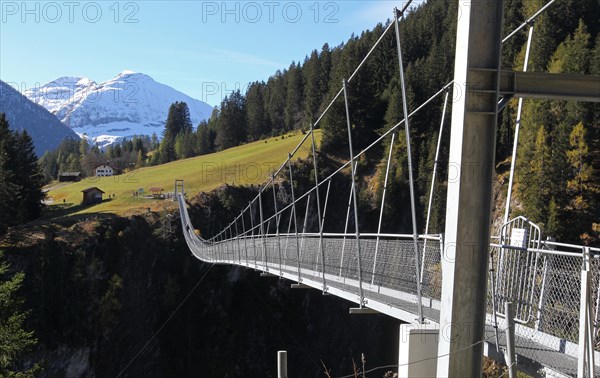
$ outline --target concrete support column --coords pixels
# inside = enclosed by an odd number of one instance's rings
[[[425,324],[400,324],[399,359],[399,365],[398,376],[401,378],[430,378],[436,376],[436,361],[439,330],[437,326]]]
[[[490,218],[494,164],[500,54],[503,13],[501,0],[459,1],[457,33],[452,117],[445,238],[442,260],[442,289],[437,373],[438,377],[481,377],[486,301],[490,227]]]

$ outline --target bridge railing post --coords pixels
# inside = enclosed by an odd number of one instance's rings
[[[322,252],[322,261],[321,261],[323,277],[323,281],[324,287],[326,283],[325,280],[326,269],[324,249],[324,240],[323,236],[324,228],[324,224],[326,216],[327,209],[330,190],[331,183],[331,179],[329,179],[326,191],[325,203],[323,208],[322,217],[319,222],[320,224],[320,231],[319,248]],[[316,266],[315,269],[316,271]]]
[[[221,233],[219,233],[218,235],[217,233],[215,240],[216,246],[214,258],[217,261],[219,261],[221,256],[221,242],[220,244],[221,237]]]
[[[221,248],[221,254],[220,258],[221,262],[224,262],[226,257],[226,242],[225,244],[226,238],[226,229],[224,229],[221,233],[221,238],[220,242]]]
[[[250,207],[249,214],[250,212],[251,230],[251,235],[253,246],[253,251],[254,263],[255,269],[258,269],[257,256],[257,251],[255,234],[254,217],[252,210],[252,205],[255,201],[253,199],[250,203]]]
[[[245,210],[243,210],[240,215],[241,219],[243,236],[244,242],[244,248],[246,257],[245,260],[245,264],[247,268],[249,266],[248,251],[247,240],[247,236],[245,227],[244,216]]]
[[[510,208],[510,204],[512,196],[512,190],[515,170],[516,168],[516,163],[518,143],[519,134],[521,122],[521,118],[523,102],[523,98],[519,96],[517,111],[515,126],[513,148],[511,162],[511,166],[509,174],[509,179],[506,204],[504,218],[504,225],[509,221]],[[523,72],[527,71],[532,40],[534,29],[534,24],[532,23],[529,29],[524,61]]]
[[[360,298],[359,305],[361,309],[365,303],[365,299],[363,290],[362,261],[361,255],[360,236],[357,199],[356,193],[356,189],[352,191],[354,207],[355,228],[355,232],[357,247],[358,274],[359,286],[359,296]],[[352,175],[353,187],[356,188],[356,166],[354,163],[354,156],[352,138],[352,131],[348,101],[347,90],[347,84],[345,79],[343,79],[343,88],[346,116],[348,135],[348,140],[350,157],[351,175]]]
[[[299,264],[302,265],[302,253],[304,250],[305,237],[309,212],[310,202],[311,196],[312,195],[308,194],[307,199],[305,214],[303,222],[302,235],[301,243],[300,248],[300,255]]]
[[[371,284],[372,286],[375,282],[376,270],[377,259],[380,241],[380,237],[382,225],[385,203],[388,181],[391,162],[396,134],[395,130],[391,137],[388,157],[386,165],[386,170],[382,195],[377,234],[375,250],[373,261],[373,268]]]
[[[394,10],[394,20],[398,55],[400,79],[401,88],[403,103],[403,108],[405,132],[407,149],[407,153],[409,180],[409,184],[411,203],[411,212],[413,235],[414,250],[415,256],[415,275],[418,306],[419,323],[424,321],[423,315],[420,276],[420,262],[419,264],[420,255],[418,245],[418,232],[416,218],[416,209],[414,183],[412,163],[411,143],[410,132],[408,106],[408,100],[406,94],[406,88],[404,75],[403,62],[400,34],[399,21],[399,17],[403,17],[403,13],[400,13],[396,7]]]
[[[236,250],[237,248],[237,260],[238,264],[241,264],[241,254],[242,250],[241,245],[241,241],[239,235],[239,229],[237,223],[237,218],[238,217],[234,218],[233,226],[232,230],[234,231],[234,240],[231,242],[237,245]],[[234,258],[235,260],[235,256],[234,254]]]
[[[448,88],[445,95],[443,109],[442,114],[436,147],[436,151],[435,155],[430,189],[427,212],[424,235],[428,235],[429,231],[429,226],[435,186],[436,177],[443,132],[444,128],[444,124],[447,107],[448,100],[450,92]],[[421,265],[420,281],[422,284],[423,279],[426,256],[426,250],[428,239],[425,239],[423,249]]]
[[[579,339],[578,372],[577,377],[595,377],[594,337],[593,332],[594,327],[592,323],[593,316],[592,311],[591,278],[591,264],[590,247],[583,247],[581,274],[581,283],[579,333]]]
[[[283,276],[282,265],[282,255],[280,239],[279,235],[280,217],[278,210],[276,194],[275,183],[275,176],[273,173],[272,178],[272,187],[274,206],[275,218],[276,236],[278,248],[279,258],[279,264],[280,276]]]
[[[263,189],[261,188],[258,195],[259,203],[260,224],[260,228],[262,243],[263,261],[263,265],[264,271],[268,272],[269,270],[268,266],[267,265],[268,260],[267,257],[267,249],[265,232],[264,227],[263,209],[262,202],[262,195]]]
[[[237,217],[234,221],[235,227],[235,235],[236,233],[235,239],[237,239],[238,253],[238,263],[240,266],[242,261],[241,252],[242,248],[241,247],[240,235],[239,234],[237,222]]]
[[[294,190],[293,171],[291,163],[291,159],[292,155],[288,153],[288,164],[290,180],[290,187],[292,199],[292,210],[294,219],[295,235],[297,255],[297,263],[298,279],[298,283],[302,282],[301,281],[301,275],[300,254],[300,246],[298,236],[298,227],[297,220],[296,203],[295,194]]]
[[[342,277],[343,268],[344,256],[346,244],[346,236],[348,232],[348,228],[350,213],[352,206],[352,201],[354,190],[354,180],[351,180],[351,185],[348,202],[347,211],[345,222],[344,234],[341,253],[340,264],[339,276]],[[353,164],[356,165],[356,163]],[[351,170],[352,172],[352,167]]]
[[[322,240],[323,236],[322,217],[320,197],[319,190],[319,182],[317,165],[317,161],[316,148],[314,134],[314,126],[312,123],[310,126],[310,130],[312,141],[311,146],[312,150],[313,162],[315,181],[315,188],[319,229],[319,249],[322,261],[322,270],[323,292],[327,292],[328,288],[327,287],[325,275],[324,254],[324,250]],[[317,259],[318,262],[318,256]]]
[[[222,243],[223,247],[223,252],[222,259],[225,263],[228,259],[229,251],[228,238],[228,234],[229,226],[227,226],[223,231]]]
[[[226,227],[221,233],[221,260],[223,263],[226,259],[227,252],[226,250],[227,246],[226,243],[227,235],[226,237],[227,229]]]

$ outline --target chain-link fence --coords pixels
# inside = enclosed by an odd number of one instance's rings
[[[583,247],[544,243],[541,249],[503,248],[492,246],[490,254],[491,273],[488,282],[488,307],[489,319],[493,319],[494,305],[499,323],[505,324],[503,317],[505,302],[512,302],[519,311],[516,315],[516,353],[538,363],[554,371],[571,376],[577,375],[577,361],[579,350],[580,311],[582,284],[581,277],[583,258]],[[598,343],[598,294],[600,261],[592,258],[591,281],[591,304],[595,314],[593,322],[596,351],[600,351]],[[504,335],[500,335],[500,345],[504,344]],[[488,337],[494,330],[490,327],[487,331]],[[596,363],[600,362],[596,356]]]

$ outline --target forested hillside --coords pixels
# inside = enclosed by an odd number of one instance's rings
[[[543,227],[546,233],[564,241],[592,244],[599,242],[600,176],[592,173],[600,168],[600,112],[597,104],[557,101],[525,100],[512,215],[523,214]],[[325,44],[321,49],[312,51],[302,63],[292,62],[288,69],[278,71],[266,82],[253,82],[245,94],[236,92],[223,100],[208,122],[199,125],[197,134],[205,138],[208,149],[223,149],[270,134],[298,128],[309,129],[340,89],[343,78],[347,80],[388,24],[379,24],[372,29],[353,36],[344,44],[334,47]],[[450,0],[431,0],[416,9],[400,22],[409,110],[414,109],[452,79],[458,3]],[[594,0],[564,0],[553,5],[536,21],[529,70],[589,74],[598,74],[600,69],[600,49],[598,38],[600,4]],[[364,147],[385,130],[403,118],[395,37],[393,32],[387,35],[363,68],[348,85],[349,108],[353,127],[355,150]],[[442,106],[440,98],[411,120],[413,160],[420,208],[419,225],[423,226]],[[392,214],[386,223],[390,231],[407,231],[409,224],[408,182],[405,136],[400,132],[391,170],[390,198],[396,199],[389,205]],[[513,139],[517,100],[515,98],[499,116],[496,158],[498,179],[496,207],[501,208],[506,189]],[[348,158],[344,104],[342,99],[335,102],[318,127],[324,130],[321,151],[334,157]],[[376,178],[374,184],[361,183],[362,207],[376,211],[383,182],[385,165],[380,162],[388,153],[382,148],[378,154],[370,154],[359,166],[367,176]],[[546,3],[542,0],[507,0],[505,4],[505,36]],[[524,29],[503,46],[503,69],[522,70],[528,27]],[[445,182],[436,185],[430,231],[442,233],[445,210]],[[443,135],[439,177],[447,177],[449,131]]]
[[[127,142],[102,153],[84,145],[79,155],[75,143],[61,153],[55,151],[44,159],[46,177],[55,177],[60,169],[79,170],[104,159],[132,168],[166,163],[175,160],[210,153],[292,130],[309,129],[319,118],[341,88],[343,79],[348,79],[388,25],[388,20],[334,48],[326,44],[307,55],[303,62],[292,62],[288,68],[274,73],[268,80],[250,83],[245,93],[237,91],[224,98],[208,121],[201,122],[193,131],[186,103],[174,103],[171,107],[160,145],[157,138]],[[598,104],[543,100],[524,100],[517,166],[511,215],[524,215],[542,226],[546,234],[563,241],[591,244],[599,243],[600,234],[600,176],[593,172],[600,170],[600,110]],[[449,0],[431,0],[412,10],[400,24],[409,111],[413,110],[452,79],[458,2]],[[565,0],[556,2],[536,21],[528,70],[561,73],[600,74],[600,50],[598,39],[600,4],[594,0]],[[355,151],[365,147],[391,126],[397,124],[403,117],[395,36],[392,29],[383,39],[370,58],[348,84],[348,98]],[[423,230],[442,108],[442,95],[411,119],[411,137],[418,203],[418,226]],[[410,231],[410,209],[405,135],[401,129],[394,148],[388,188],[392,200],[386,204],[384,232]],[[505,200],[518,101],[514,98],[499,116],[496,154],[495,217],[499,218]],[[372,228],[371,220],[376,219],[385,175],[385,160],[389,151],[386,146],[364,157],[359,165],[360,174],[369,178],[360,184],[360,205],[367,214],[363,217],[362,226],[367,229]],[[344,103],[342,95],[315,127],[323,128],[322,153],[335,160],[349,158]],[[442,138],[438,178],[435,191],[429,232],[443,232],[444,228],[449,135],[447,126]],[[545,0],[506,0],[505,36],[545,4]],[[502,69],[523,70],[528,27],[503,44]],[[445,122],[449,125],[451,101]]]

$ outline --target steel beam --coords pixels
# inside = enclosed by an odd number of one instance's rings
[[[491,202],[497,118],[498,89],[503,17],[503,1],[482,0],[461,1],[457,30],[452,121],[450,148],[445,240],[442,258],[442,286],[437,377],[481,377],[487,284],[487,272]],[[477,77],[475,67],[494,74]]]
[[[590,102],[600,102],[600,76],[596,75],[568,74],[561,74],[541,72],[526,72],[500,71],[499,86],[499,93],[504,96],[514,96],[524,98]],[[486,92],[490,90],[489,83],[497,79],[497,71],[493,69],[472,68],[468,71],[471,80],[467,83],[466,92]]]
[[[357,308],[350,308],[349,310],[349,314],[360,315],[369,315],[380,314],[380,312],[376,310],[371,309],[371,308],[364,307],[361,307]]]

